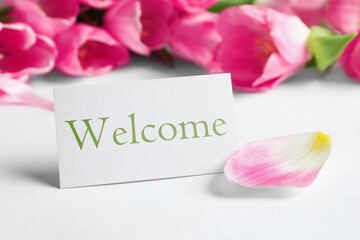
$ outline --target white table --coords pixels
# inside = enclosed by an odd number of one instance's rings
[[[256,94],[235,93],[235,99],[238,133],[241,144],[252,140],[317,130],[321,130],[333,136],[333,150],[329,160],[312,186],[304,189],[271,189],[253,190],[235,186],[227,182],[223,175],[213,175],[144,182],[59,190],[54,117],[53,112],[29,107],[0,106],[0,240],[50,239],[103,240],[116,239],[162,239],[166,240],[185,239],[247,239],[328,239],[360,239],[360,85],[347,78],[340,70],[336,69],[329,74],[321,75],[312,70],[306,70],[274,90],[266,93]],[[66,78],[58,74],[33,79],[32,84],[36,92],[51,100],[53,87],[94,82],[106,82],[203,74],[203,70],[187,63],[177,61],[177,67],[172,69],[147,59],[136,58],[129,66],[107,75],[91,79]]]

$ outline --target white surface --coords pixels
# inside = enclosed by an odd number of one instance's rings
[[[55,112],[60,180],[60,187],[63,188],[169,178],[222,172],[224,162],[238,147],[235,123],[234,105],[230,74],[216,74],[187,77],[115,82],[111,84],[93,84],[80,87],[71,87],[54,89]],[[84,137],[87,127],[80,119],[92,119],[89,123],[100,144],[96,147],[89,133]],[[78,143],[67,121],[75,121],[73,126],[81,140],[85,138],[82,145]],[[196,129],[191,123],[205,121],[206,127],[202,124],[197,125]],[[182,136],[181,123],[187,123]],[[147,142],[142,137],[144,133],[152,142]],[[220,134],[213,131],[213,126],[217,126]],[[160,132],[168,140],[161,139]],[[119,142],[115,143],[114,136]]]
[[[359,219],[360,187],[360,85],[348,79],[338,69],[325,76],[308,69],[271,92],[259,94],[235,93],[235,102],[239,140],[241,144],[251,140],[317,130],[322,130],[333,137],[333,152],[313,185],[304,189],[275,189],[251,190],[228,184],[222,175],[213,175],[165,180],[59,190],[54,117],[53,112],[27,107],[0,106],[0,239],[6,240],[43,239],[165,239],[247,239],[360,239]],[[59,74],[34,79],[32,84],[38,93],[52,99],[52,87],[95,81],[108,82],[129,79],[142,79],[204,74],[203,70],[186,63],[178,63],[176,69],[169,69],[159,63],[137,58],[131,65],[106,76],[88,80],[65,78]]]

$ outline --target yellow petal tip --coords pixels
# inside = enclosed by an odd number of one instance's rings
[[[313,150],[320,151],[331,147],[332,140],[330,135],[327,135],[322,132],[318,132],[317,136],[315,138],[315,142],[313,148]]]

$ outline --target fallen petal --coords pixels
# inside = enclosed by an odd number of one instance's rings
[[[250,142],[239,148],[228,160],[224,168],[224,173],[228,180],[237,184],[247,187],[281,187],[285,186],[300,187],[305,187],[310,185],[316,178],[318,173],[328,158],[331,148],[331,137],[320,132],[312,132],[301,134]]]
[[[52,111],[54,107],[53,103],[36,95],[32,90],[30,86],[23,82],[19,80],[6,77],[0,77],[0,104],[8,104],[25,105],[37,107],[47,109]]]

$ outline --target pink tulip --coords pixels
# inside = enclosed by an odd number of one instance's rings
[[[54,39],[59,50],[59,55],[56,61],[56,66],[61,72],[73,76],[92,76],[107,73],[115,68],[126,64],[129,60],[128,50],[103,29],[84,24],[76,24],[60,34]]]
[[[0,74],[2,77],[21,78],[22,81],[25,81],[29,75],[45,74],[52,70],[54,66],[54,62],[56,55],[56,48],[54,42],[50,39],[44,36],[38,35],[27,25],[22,23],[16,23],[6,24],[0,23]]]
[[[32,27],[37,33],[51,37],[55,36],[58,32],[62,31],[72,25],[75,21],[77,16],[78,10],[78,2],[73,0],[63,0],[59,1],[45,0],[5,0],[5,5],[13,6],[14,8],[10,14],[15,17],[14,22],[22,22],[26,23]]]
[[[128,48],[137,53],[143,55],[149,55],[151,51],[163,49],[168,41],[170,31],[169,26],[173,11],[171,0],[123,0],[118,2],[107,10],[104,16],[105,29],[109,32],[119,41],[125,44]]]
[[[6,77],[0,75],[0,104],[8,104],[25,105],[38,107],[50,110],[54,109],[53,103],[36,95],[29,86],[25,83],[17,79]]]
[[[179,9],[183,11],[193,13],[193,12],[202,11],[210,7],[215,4],[218,0],[173,0],[175,6]]]
[[[219,69],[213,69],[212,72],[231,72],[234,89],[252,92],[256,92],[268,90],[278,85],[287,79],[299,70],[309,60],[309,52],[306,45],[307,39],[309,35],[309,30],[301,21],[298,17],[281,13],[272,9],[256,6],[245,5],[228,8],[220,14],[219,25],[219,31],[223,39],[219,46],[215,59],[219,65]]]
[[[170,40],[170,46],[173,53],[179,57],[195,63],[205,68],[209,68],[213,65],[214,53],[218,45],[221,41],[221,37],[217,30],[218,14],[207,12],[204,11],[198,14],[181,16],[172,24],[172,32]]]
[[[347,75],[355,79],[360,82],[360,35],[358,35],[349,43],[341,55],[339,59],[339,63]]]
[[[114,5],[115,0],[79,0],[79,2],[94,8],[100,9],[104,9],[110,7],[113,3]]]
[[[320,25],[322,24],[325,6],[327,1],[325,0],[271,0],[266,2],[265,6],[270,7],[278,11],[289,14],[293,15],[297,15],[307,26]]]
[[[360,15],[359,11],[360,5],[360,0],[328,0],[328,3],[325,9],[325,13],[326,23],[335,30],[339,31],[343,33],[353,33],[358,31],[359,29]]]

